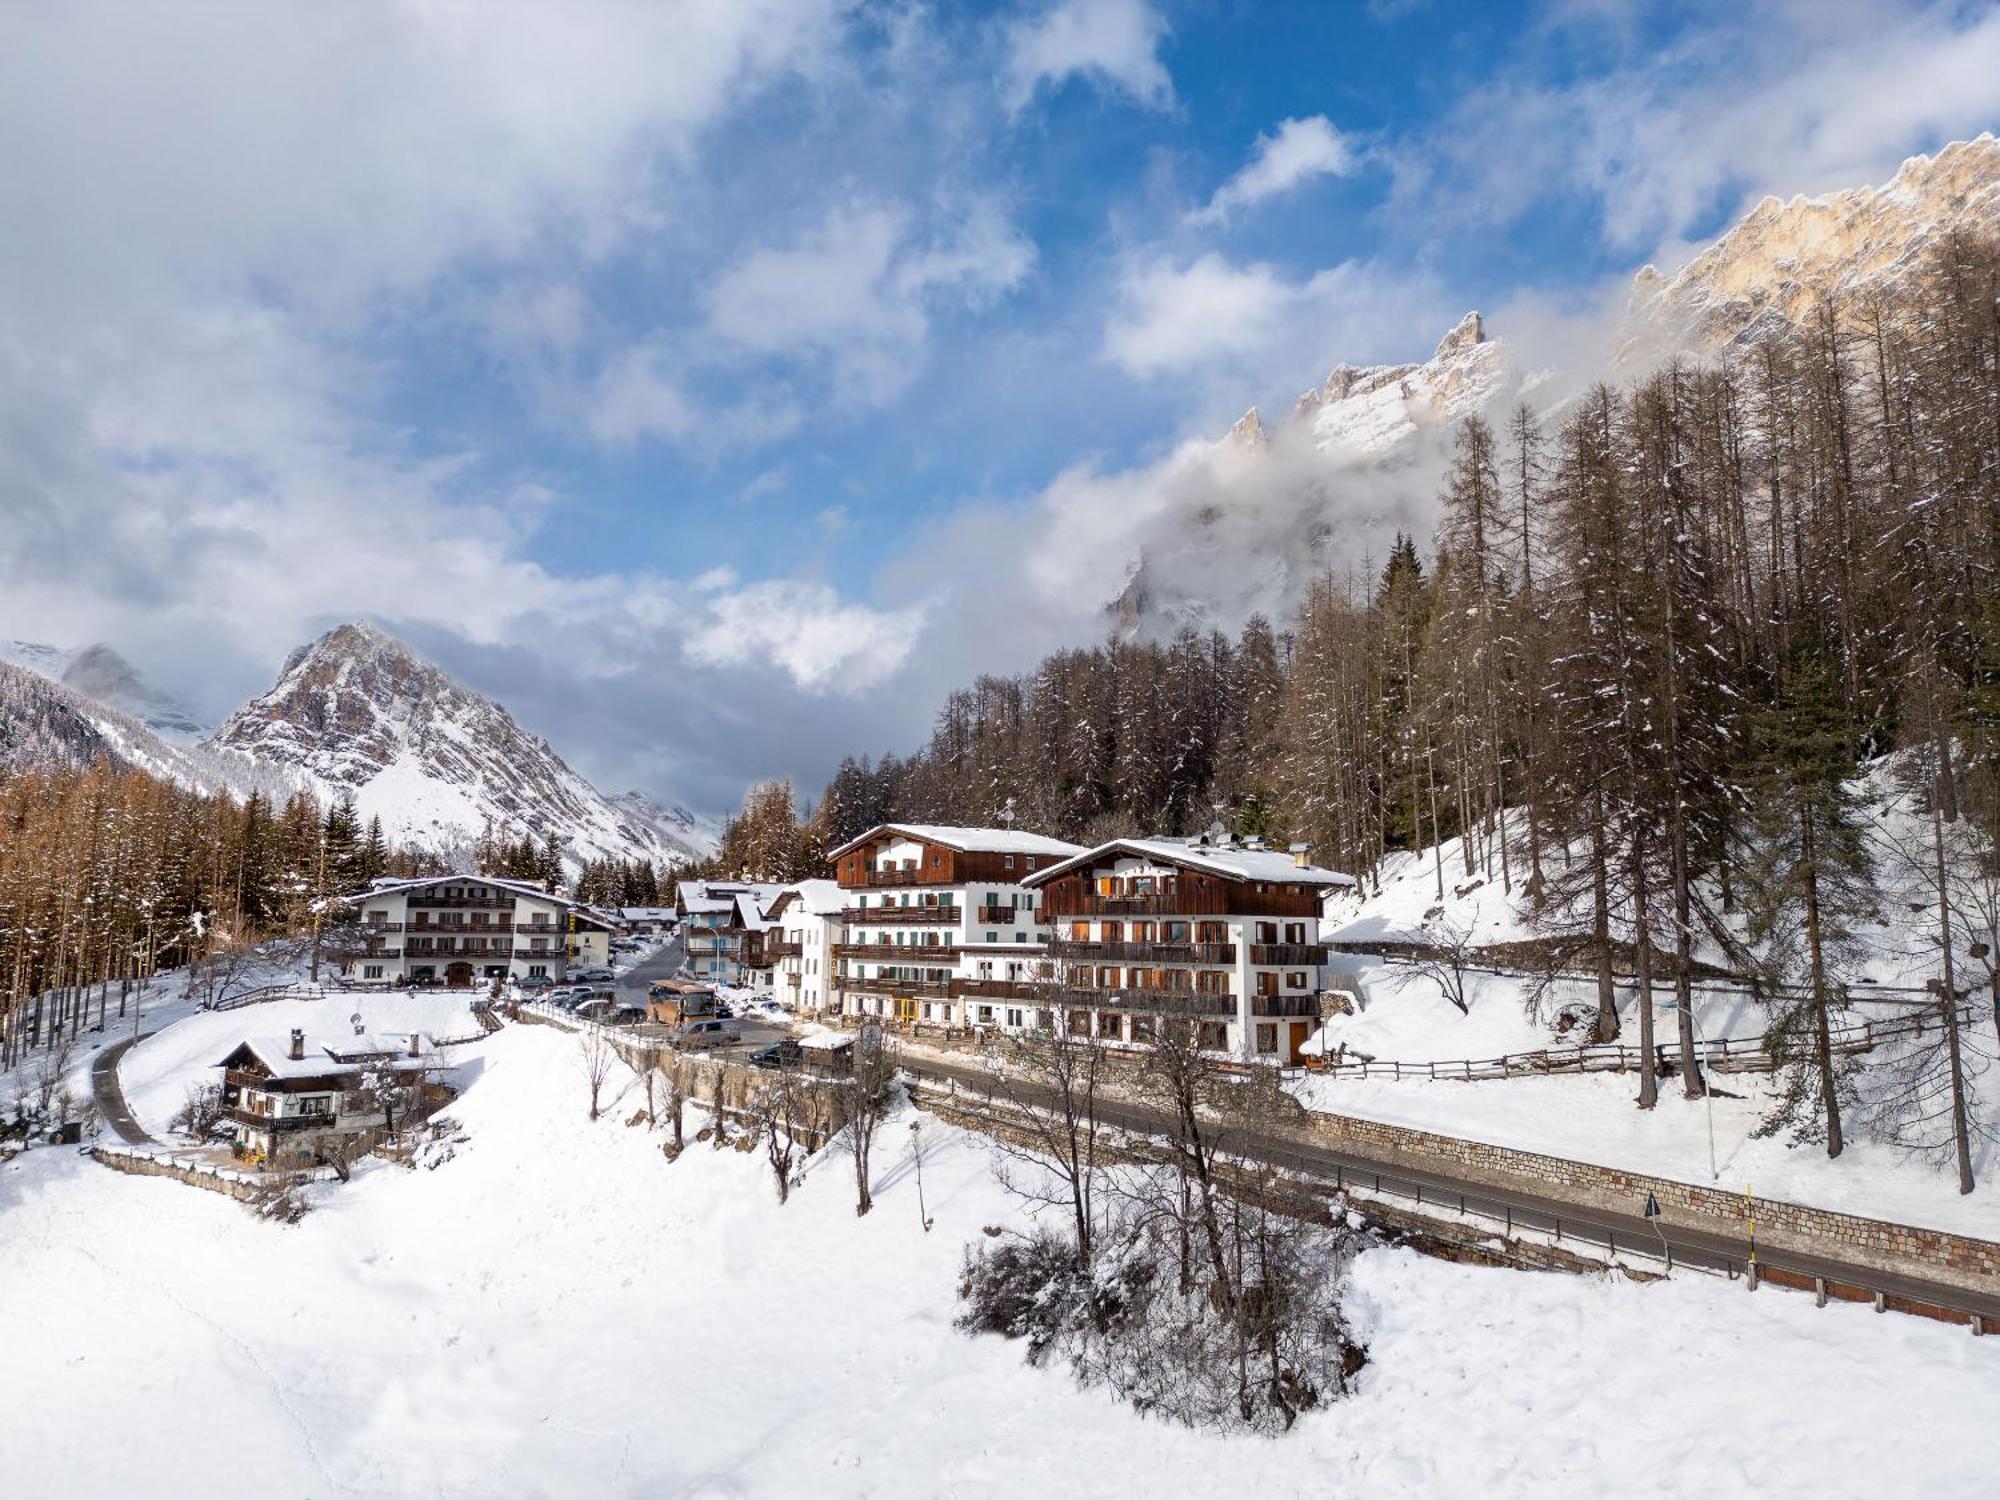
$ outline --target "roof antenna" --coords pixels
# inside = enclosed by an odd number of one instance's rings
[[[1015,799],[1009,796],[1004,806],[997,815],[997,820],[1010,832],[1016,817]]]
[[[1201,847],[1217,846],[1226,847],[1230,841],[1228,829],[1224,817],[1228,804],[1224,801],[1218,800],[1211,803],[1211,808],[1215,816],[1208,829],[1199,836],[1196,842]]]

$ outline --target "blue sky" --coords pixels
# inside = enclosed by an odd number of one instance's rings
[[[1216,435],[1250,404],[1276,413],[1335,364],[1420,359],[1469,307],[1534,357],[1562,359],[1646,260],[1678,261],[1757,197],[1883,182],[1902,158],[2000,121],[2000,25],[1992,6],[1871,0],[1724,4],[1014,0],[981,6],[832,0],[585,0],[166,7],[83,0],[5,12],[0,84],[0,636],[112,643],[211,713],[263,686],[289,648],[343,618],[370,615],[504,702],[598,779],[722,807],[755,775],[791,774],[813,791],[839,753],[913,746],[946,687],[1095,634],[1138,541],[1111,512],[1143,504],[1176,444]],[[1078,504],[1095,513],[1088,542],[1064,542]]]

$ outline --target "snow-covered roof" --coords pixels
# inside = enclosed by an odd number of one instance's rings
[[[618,909],[619,915],[623,920],[633,922],[671,920],[678,915],[673,907],[647,906],[623,906]]]
[[[837,881],[829,879],[808,879],[783,888],[766,908],[766,916],[776,919],[781,914],[781,910],[796,907],[806,915],[823,917],[837,915],[845,906],[845,897]]]
[[[525,896],[567,907],[579,904],[562,895],[551,893],[536,882],[465,872],[446,875],[397,879],[376,879],[367,890],[342,897],[346,902],[357,902],[450,883],[480,883],[500,888],[518,896]]]
[[[760,929],[767,924],[762,914],[786,887],[773,883],[712,880],[683,882],[677,893],[682,909],[689,914],[734,914],[737,926]],[[745,920],[745,900],[754,920]]]
[[[1330,886],[1353,886],[1353,877],[1326,868],[1297,864],[1289,853],[1279,850],[1193,843],[1170,839],[1118,839],[1080,853],[1075,857],[1026,876],[1022,883],[1033,886],[1111,854],[1123,853],[1242,881]]]
[[[248,1050],[273,1078],[292,1079],[318,1077],[352,1071],[352,1067],[331,1057],[323,1046],[306,1043],[303,1058],[292,1059],[290,1038],[281,1036],[249,1036],[241,1039],[215,1066],[225,1066],[241,1052]]]
[[[1046,836],[1013,829],[903,823],[884,823],[849,841],[831,852],[833,858],[887,836],[899,835],[927,844],[936,844],[965,853],[1017,853],[1063,857],[1083,852],[1082,846]]]
[[[800,1037],[798,1043],[801,1048],[830,1051],[851,1047],[856,1039],[850,1034],[827,1031]]]
[[[410,1056],[410,1035],[363,1033],[326,1044],[320,1049],[329,1058],[342,1063],[363,1063]],[[418,1034],[418,1056],[437,1050],[429,1038]]]

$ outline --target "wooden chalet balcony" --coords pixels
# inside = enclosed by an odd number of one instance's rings
[[[364,921],[356,924],[352,930],[359,935],[368,936],[382,934],[401,933],[404,929],[404,924],[393,922],[370,922]]]
[[[1251,1015],[1256,1018],[1320,1018],[1318,994],[1292,992],[1275,995],[1258,994],[1251,997]]]
[[[1230,915],[1275,918],[1318,916],[1319,900],[1313,893],[1258,892],[1232,884],[1215,883],[1198,886],[1176,886],[1146,894],[1101,895],[1094,891],[1080,891],[1058,879],[1044,888],[1042,920],[1051,922],[1072,917],[1187,917]]]
[[[803,942],[788,942],[766,941],[763,946],[763,952],[765,959],[773,961],[784,958],[797,958],[803,955]]]
[[[950,979],[922,980],[844,976],[839,983],[850,992],[903,998],[952,999],[954,981]]]
[[[458,897],[448,898],[437,896],[411,894],[406,901],[408,908],[513,910],[515,903],[515,897]]]
[[[836,957],[889,961],[918,964],[931,963],[955,964],[960,950],[952,945],[926,945],[870,943],[846,943],[833,945]]]
[[[1326,944],[1285,943],[1281,944],[1250,944],[1249,949],[1249,962],[1254,965],[1283,966],[1318,966],[1327,962],[1328,948]]]
[[[336,1118],[333,1114],[313,1115],[275,1116],[236,1108],[225,1111],[226,1118],[251,1127],[282,1132],[309,1129],[330,1129],[336,1124]]]
[[[965,998],[1022,1001],[1040,1001],[1046,1004],[1055,992],[1050,984],[1025,981],[980,979],[958,980],[953,987],[955,995]]]
[[[1152,963],[1215,965],[1234,965],[1237,955],[1237,945],[1230,943],[1171,943],[1059,940],[1051,945],[1052,956],[1068,959]]]
[[[869,906],[842,909],[840,919],[849,925],[921,925],[956,924],[963,914],[963,908],[953,904],[925,904],[908,906]]]
[[[512,956],[517,959],[561,960],[566,957],[564,949],[558,947],[549,949],[531,948],[516,948],[512,950]],[[496,950],[495,956],[504,955],[507,949]]]
[[[1035,919],[1031,909],[1025,907],[983,906],[975,909],[976,923],[1000,926],[1017,926],[1026,925]]]
[[[474,942],[428,941],[409,939],[404,943],[404,952],[409,956],[504,956],[511,951],[511,941]]]
[[[357,957],[362,960],[386,958],[398,958],[402,956],[404,950],[400,947],[385,947],[375,946],[371,944],[362,951]]]
[[[1192,1016],[1230,1016],[1236,1014],[1237,1002],[1234,994],[1124,987],[1109,989],[1069,986],[1054,992],[1062,1004],[1105,1010],[1141,1010],[1184,1014]]]
[[[943,872],[925,873],[922,869],[867,872],[842,883],[846,888],[855,889],[932,885],[947,885],[956,883]]]
[[[510,921],[491,921],[480,923],[441,920],[436,922],[423,922],[408,925],[407,931],[412,934],[434,933],[439,934],[468,934],[472,935],[491,934],[506,935],[515,931],[515,924]],[[542,929],[550,935],[554,935],[556,929],[551,926]]]

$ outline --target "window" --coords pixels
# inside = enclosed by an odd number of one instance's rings
[[[989,943],[997,943],[999,939],[998,931],[988,931],[985,935],[985,941]]]
[[[530,976],[537,976],[546,977],[547,973],[546,965],[536,964],[531,964],[528,971]]]
[[[1101,1037],[1111,1040],[1121,1040],[1122,1024],[1122,1017],[1115,1013],[1100,1015],[1099,1033]]]
[[[990,1024],[994,1017],[994,1008],[990,1005],[979,1005],[977,1009],[977,1020],[982,1024]]]
[[[309,1117],[329,1117],[332,1112],[332,1099],[328,1096],[315,1095],[301,1098],[298,1111],[299,1115]]]
[[[1028,855],[1025,859],[1025,869],[1031,872],[1036,869],[1036,858]]]
[[[1307,974],[1301,971],[1293,971],[1286,974],[1286,989],[1303,990],[1307,988]]]
[[[1257,1025],[1255,1031],[1256,1051],[1261,1054],[1275,1053],[1277,1049],[1276,1034],[1276,1025],[1266,1023]]]
[[[1003,868],[1007,870],[1014,870],[1014,857],[1011,855],[1003,855]]]
[[[1023,1011],[1018,1008],[1008,1008],[1006,1012],[1006,1025],[1011,1028],[1020,1028],[1024,1026]]]
[[[379,979],[383,977],[383,966],[379,964],[364,965],[363,978],[368,979]]]
[[[1302,944],[1306,942],[1305,931],[1305,924],[1301,922],[1293,922],[1285,924],[1285,942],[1293,944]]]

